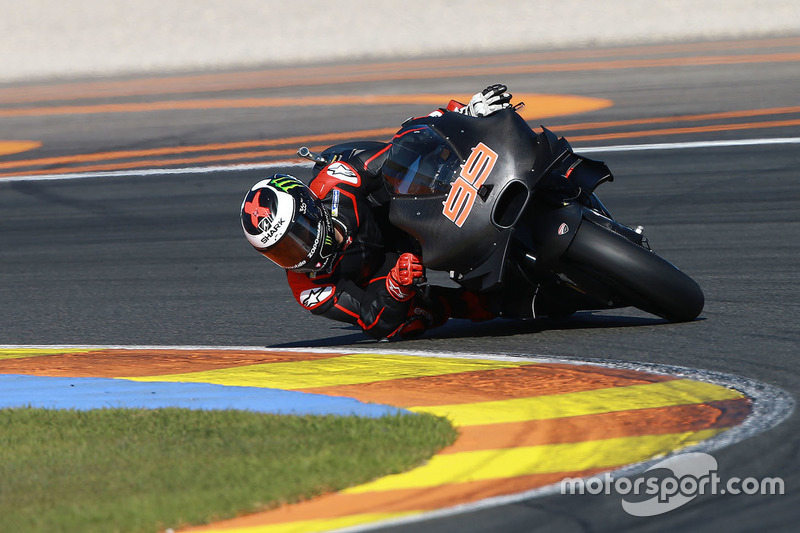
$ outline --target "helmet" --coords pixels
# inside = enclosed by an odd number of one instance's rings
[[[317,272],[330,266],[334,253],[334,234],[330,215],[320,200],[303,182],[291,175],[276,174],[255,184],[246,195],[240,209],[242,228],[249,242],[262,254],[283,268],[301,272]]]

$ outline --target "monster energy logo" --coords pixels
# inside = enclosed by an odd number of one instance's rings
[[[296,178],[290,176],[280,175],[282,176],[277,176],[270,181],[270,185],[271,185],[280,190],[287,193],[291,190],[295,188],[304,186],[303,183]]]

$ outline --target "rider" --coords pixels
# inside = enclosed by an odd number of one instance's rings
[[[425,281],[425,270],[410,238],[389,223],[387,199],[380,171],[390,145],[380,144],[374,149],[358,152],[349,158],[328,163],[307,186],[295,177],[277,174],[255,184],[246,195],[241,208],[242,227],[249,242],[261,253],[287,271],[288,282],[298,303],[313,314],[359,326],[368,335],[377,339],[390,338],[398,334],[404,337],[419,335],[429,328],[443,324],[449,318],[488,319],[494,316],[484,309],[478,296],[462,289],[420,285]],[[449,111],[481,118],[511,106],[506,86],[496,84],[473,96],[467,106],[452,99],[447,108],[430,113],[435,117]]]

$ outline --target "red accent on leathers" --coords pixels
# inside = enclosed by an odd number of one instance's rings
[[[466,106],[466,105],[455,100],[450,100],[446,109],[449,111],[458,111]]]

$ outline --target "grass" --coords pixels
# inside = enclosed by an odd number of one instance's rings
[[[64,411],[32,409],[0,409],[0,529],[19,532],[155,531],[205,523],[308,498],[416,466],[455,439],[456,432],[445,420],[427,415],[396,415],[377,419],[327,416],[279,416],[237,411],[194,411],[185,409]]]

